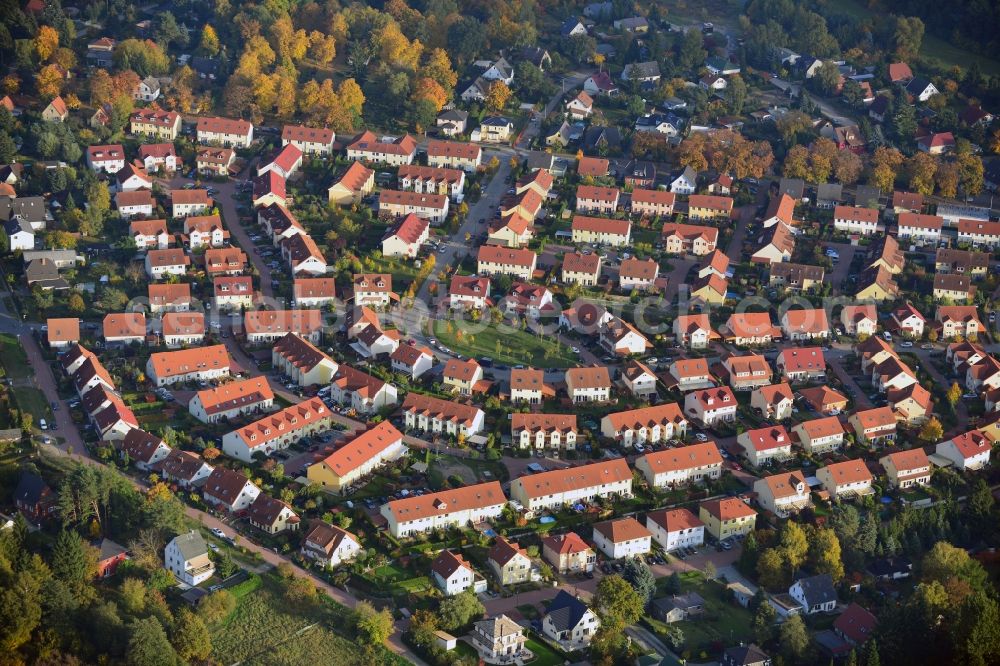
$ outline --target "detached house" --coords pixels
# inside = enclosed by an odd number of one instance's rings
[[[188,533],[176,536],[167,545],[164,551],[164,566],[169,571],[181,582],[190,586],[196,586],[212,577],[215,572],[215,567],[208,554],[208,548],[201,534],[197,530],[193,530]]]
[[[801,471],[793,471],[764,477],[754,482],[753,489],[757,496],[757,500],[761,507],[781,518],[786,517],[812,505],[810,497],[810,488]]]
[[[359,202],[373,191],[375,171],[367,167],[362,163],[357,161],[352,163],[328,189],[328,202],[343,206],[349,206]]]
[[[432,578],[439,589],[447,596],[453,596],[461,593],[468,589],[472,589],[477,594],[487,590],[487,581],[462,557],[461,553],[456,553],[449,550],[442,550],[432,562],[430,568]]]
[[[756,354],[749,354],[741,356],[729,355],[722,361],[722,368],[731,387],[736,391],[751,390],[756,387],[771,384],[772,373],[771,369],[764,357]]]
[[[953,462],[956,468],[961,471],[977,470],[989,465],[992,447],[990,440],[977,430],[972,430],[960,435],[956,436],[949,440],[940,442],[936,446],[935,453]]]
[[[412,163],[416,154],[416,142],[408,133],[399,138],[386,137],[378,138],[372,131],[365,131],[347,146],[347,158],[353,160],[359,160],[371,163],[380,163],[395,166]]]
[[[785,427],[779,425],[761,428],[744,432],[737,436],[737,444],[742,447],[746,459],[753,465],[758,467],[773,461],[780,461],[791,457],[791,439]]]
[[[649,512],[646,518],[646,528],[666,552],[682,548],[702,546],[704,542],[704,523],[688,509],[681,508],[670,510],[660,510]]]
[[[685,397],[685,413],[690,419],[699,422],[708,427],[720,422],[730,422],[735,420],[738,404],[735,396],[730,388],[725,386],[707,389],[690,392]]]
[[[787,310],[781,319],[781,327],[786,337],[791,340],[811,340],[819,338],[824,339],[829,337],[829,325],[825,309],[821,308],[812,308],[814,309]]]
[[[891,486],[895,488],[903,489],[919,485],[926,485],[930,483],[931,471],[930,463],[926,454],[922,448],[918,447],[913,449],[891,453],[881,457],[879,461],[885,471]]]
[[[487,562],[501,586],[515,585],[528,582],[532,579],[533,564],[525,549],[521,548],[516,542],[512,542],[499,535],[487,555]]]
[[[794,397],[790,387],[786,382],[757,388],[751,394],[751,407],[759,411],[763,418],[774,421],[781,421],[792,416]]]
[[[304,557],[321,563],[325,566],[336,567],[342,563],[352,559],[363,550],[357,537],[343,529],[321,521],[315,521],[307,532],[302,543],[301,551]]]
[[[812,454],[821,454],[842,448],[844,440],[844,429],[837,416],[828,416],[801,422],[795,425],[792,430],[801,446],[808,452]]]
[[[897,418],[890,407],[878,407],[856,412],[849,417],[848,421],[855,433],[856,438],[861,442],[869,442],[875,445],[879,445],[885,442],[894,440],[896,435]]]
[[[799,579],[789,588],[789,594],[802,608],[804,613],[808,615],[820,612],[830,612],[836,609],[837,603],[837,597],[832,578],[829,574],[822,574]]]
[[[299,529],[300,519],[288,504],[282,501],[261,493],[248,508],[247,514],[248,522],[253,526],[268,534],[278,534],[285,531],[295,531]]]
[[[240,472],[222,467],[215,467],[202,487],[202,494],[205,502],[219,509],[232,513],[245,511],[260,494],[261,490]]]
[[[197,141],[202,144],[210,144],[231,147],[249,148],[253,140],[253,125],[248,121],[240,119],[233,119],[218,117],[202,117],[197,120]]]
[[[674,320],[673,331],[676,341],[679,345],[695,349],[701,349],[706,348],[711,340],[721,337],[711,327],[708,313],[689,315],[680,315]]]
[[[632,517],[618,519],[595,523],[593,527],[593,540],[596,546],[610,559],[630,558],[645,555],[651,551],[652,534],[637,520]]]
[[[850,498],[869,494],[874,492],[872,485],[873,478],[863,459],[855,459],[842,462],[830,464],[817,470],[816,475],[831,498],[840,497]]]
[[[701,503],[699,507],[699,518],[704,523],[706,531],[713,537],[720,541],[734,537],[748,534],[754,530],[756,522],[756,512],[740,499],[733,497],[721,499],[709,500]]]
[[[816,347],[804,347],[798,348],[790,347],[781,351],[775,361],[775,368],[791,382],[800,382],[821,379],[825,377],[826,367],[825,358],[822,348]]]
[[[571,573],[585,573],[593,570],[596,563],[596,556],[593,549],[574,532],[569,532],[565,534],[545,536],[542,540],[542,557],[551,564],[555,571],[564,575]]]

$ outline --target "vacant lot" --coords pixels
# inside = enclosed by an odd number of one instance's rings
[[[542,368],[572,367],[579,363],[579,359],[570,348],[551,337],[538,336],[530,332],[517,330],[506,330],[502,332],[492,326],[470,333],[462,331],[461,324],[453,324],[450,330],[447,322],[435,321],[434,334],[442,344],[457,353],[476,358],[487,356],[502,364],[524,364]]]

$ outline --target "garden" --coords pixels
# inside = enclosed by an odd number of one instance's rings
[[[476,333],[466,333],[452,322],[434,321],[434,334],[441,344],[456,353],[473,358],[488,357],[501,364],[523,364],[541,368],[552,367],[572,367],[580,364],[580,359],[571,349],[552,337],[537,335],[526,331],[509,329],[502,332],[490,324]]]

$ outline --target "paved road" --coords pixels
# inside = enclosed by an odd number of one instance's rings
[[[920,361],[920,367],[927,372],[935,383],[947,389],[957,379],[947,377],[940,371],[931,358],[931,355],[935,350],[923,350],[916,347],[904,350],[918,357]],[[944,434],[944,439],[965,432],[969,429],[969,414],[964,399],[960,399],[955,406],[957,421],[956,426]],[[962,386],[964,391],[964,382],[959,381]]]
[[[815,95],[814,93],[810,92],[810,98],[822,115],[835,124],[841,126],[855,124],[855,120],[840,113],[829,100]],[[801,85],[783,80],[777,77],[773,77],[769,80],[772,85],[786,93],[789,89],[793,91],[793,96],[798,97],[801,92]]]
[[[738,208],[738,214],[733,234],[726,250],[726,254],[732,265],[736,265],[742,262],[742,250],[749,225],[753,222],[757,208],[755,204]],[[761,192],[766,188],[761,187]]]
[[[843,358],[829,354],[825,356],[827,363],[841,382],[852,391],[854,403],[856,409],[867,409],[873,406],[871,401],[865,392],[845,368],[843,362]]]
[[[841,293],[843,284],[850,274],[851,265],[858,247],[847,243],[825,243],[825,246],[834,248],[839,254],[839,258],[838,262],[829,273],[826,281],[831,285],[835,293]],[[852,289],[848,288],[847,293],[853,293]]]

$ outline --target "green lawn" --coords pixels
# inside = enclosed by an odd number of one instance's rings
[[[532,638],[528,638],[525,643],[525,647],[534,653],[535,657],[532,661],[528,662],[532,666],[559,666],[565,663],[565,658],[546,644]]]
[[[686,648],[695,652],[705,648],[715,642],[722,642],[726,644],[734,644],[741,640],[748,640],[752,638],[751,624],[752,617],[749,611],[727,598],[727,591],[723,585],[714,581],[706,581],[696,576],[683,576],[681,588],[685,591],[693,590],[705,599],[705,616],[690,621],[680,622],[676,624],[684,633]]]
[[[463,332],[461,323],[454,324],[449,328],[449,322],[435,321],[434,328],[434,335],[442,344],[457,353],[471,357],[492,357],[495,362],[503,364],[524,364],[542,368],[572,367],[580,363],[580,359],[573,353],[571,349],[552,337],[541,337],[527,331],[514,330],[502,332],[488,324],[480,331],[476,325],[474,332]]]
[[[32,371],[28,362],[26,354],[20,342],[16,336],[9,334],[0,334],[0,360],[7,376],[15,379],[28,377],[32,375]]]
[[[37,426],[39,419],[44,418],[51,423],[52,417],[50,406],[44,394],[38,389],[31,387],[15,387],[13,390],[18,405],[20,409],[29,413],[33,416],[34,422]]]

